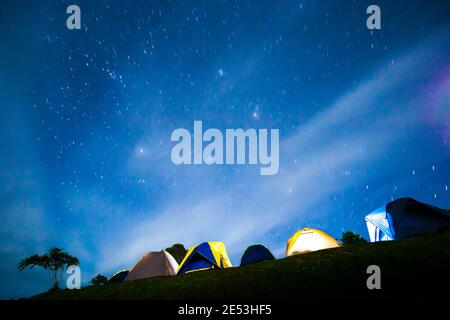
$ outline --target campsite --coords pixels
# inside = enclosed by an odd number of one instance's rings
[[[102,286],[90,286],[77,290],[65,290],[51,291],[33,297],[33,299],[57,300],[66,299],[112,300],[123,299],[205,300],[220,299],[282,299],[328,300],[355,299],[400,299],[417,298],[440,299],[442,290],[450,285],[450,277],[447,269],[450,264],[450,232],[445,232],[441,234],[416,237],[402,240],[377,242],[329,249],[292,256],[277,260],[270,260],[240,267],[189,273],[182,276],[159,277],[109,284]],[[380,265],[382,273],[382,290],[370,290],[366,289],[367,267],[372,264]]]
[[[239,300],[256,300],[246,305],[273,305],[271,317],[280,318],[279,309],[294,311],[296,318],[305,318],[304,309],[319,314],[324,310],[349,317],[385,316],[383,307],[404,298],[449,299],[446,292],[450,279],[450,0],[263,0],[99,0],[61,1],[0,0],[0,109],[0,262],[0,299],[33,313],[33,317],[51,314],[61,317],[82,309],[70,303],[49,303],[45,300],[80,300],[79,304],[97,305],[99,312],[123,310],[126,320],[131,317],[128,300],[144,300],[145,316],[174,315],[181,305],[185,314],[213,304],[244,305]],[[329,302],[340,300],[352,310],[347,314],[331,308]],[[22,303],[48,306],[44,312],[18,306]],[[305,300],[317,300],[318,307],[310,307]],[[393,299],[392,303],[380,303],[371,299]],[[353,310],[358,305],[366,309],[359,313]],[[365,303],[352,303],[353,299],[366,299]],[[230,307],[229,316],[241,312]],[[102,300],[95,304],[82,300]]]
[[[383,298],[391,298],[406,294],[416,298],[430,295],[430,291],[437,294],[437,286],[450,284],[450,277],[447,269],[450,264],[450,212],[410,198],[399,198],[365,216],[370,242],[351,232],[345,232],[340,242],[322,230],[310,228],[300,229],[287,240],[285,257],[278,260],[264,244],[252,244],[243,252],[239,266],[233,266],[224,243],[219,241],[205,242],[192,246],[183,254],[179,244],[165,250],[145,253],[129,270],[119,270],[107,280],[101,273],[91,281],[93,285],[77,290],[59,290],[57,281],[51,291],[34,297],[38,299],[206,299],[255,298],[290,299],[300,297],[310,299],[332,299],[338,295],[343,298],[369,298],[383,292]],[[60,255],[69,262],[78,264],[78,260],[57,248],[51,250],[55,255],[49,260],[56,261]],[[39,265],[34,256],[22,260],[18,266],[22,269]],[[372,270],[378,270],[380,278],[376,286],[369,286],[367,280]],[[169,251],[183,259],[178,262]]]

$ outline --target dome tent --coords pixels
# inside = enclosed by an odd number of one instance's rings
[[[266,260],[275,260],[275,258],[271,252],[264,246],[260,244],[256,244],[256,245],[249,246],[245,251],[241,259],[240,267],[241,266],[242,266],[255,263]]]
[[[124,281],[127,276],[129,272],[129,270],[121,270],[117,272],[108,280],[108,283],[115,283]]]
[[[304,229],[297,231],[288,241],[286,252],[286,256],[288,256],[310,252],[324,249],[340,247],[339,242],[329,235],[322,231],[315,229],[308,228],[304,228]]]
[[[365,217],[365,219],[371,242],[392,240],[405,238],[418,235],[437,233],[446,230],[450,230],[450,213],[445,210],[423,203],[411,198],[401,198],[387,204],[387,205],[376,210]]]
[[[175,275],[178,270],[178,265],[175,259],[166,251],[163,250],[159,252],[150,252],[144,255],[130,270],[125,280],[126,281],[161,276],[166,276]]]
[[[180,275],[191,272],[204,270],[225,268],[232,267],[232,265],[228,257],[225,246],[223,242],[205,242],[198,245],[190,247],[186,255],[181,263],[178,271],[178,275]]]

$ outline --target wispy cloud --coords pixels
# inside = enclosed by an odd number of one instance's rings
[[[357,172],[368,170],[382,157],[392,152],[409,133],[408,129],[421,121],[426,109],[416,103],[420,92],[411,96],[417,81],[423,81],[426,72],[419,67],[427,57],[434,56],[434,48],[428,47],[426,51],[417,50],[383,66],[369,78],[340,97],[324,111],[311,119],[296,132],[288,137],[282,137],[280,155],[280,173],[273,177],[261,177],[250,170],[238,169],[239,173],[224,187],[217,186],[217,179],[207,174],[198,177],[199,169],[183,168],[168,168],[167,163],[146,167],[149,175],[162,165],[169,170],[167,174],[178,173],[185,169],[180,180],[185,179],[192,186],[181,193],[168,199],[166,204],[131,228],[122,230],[115,242],[101,248],[97,268],[101,270],[112,270],[117,267],[130,265],[147,250],[157,250],[177,242],[189,245],[204,241],[220,240],[225,242],[234,259],[239,256],[236,251],[273,229],[291,220],[309,219],[321,214],[316,209],[334,194],[344,191],[361,182]],[[387,169],[374,174],[370,179],[376,179],[391,172]],[[392,99],[404,90],[408,88],[400,101]],[[282,244],[276,251],[282,255]]]

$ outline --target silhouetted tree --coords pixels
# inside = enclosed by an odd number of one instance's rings
[[[78,258],[72,256],[60,249],[61,248],[52,247],[46,254],[42,255],[36,254],[21,260],[18,265],[18,269],[21,271],[28,267],[30,269],[36,266],[41,267],[45,269],[49,269],[53,274],[53,288],[58,289],[59,287],[59,283],[62,279],[63,274],[66,269],[71,265],[78,265],[79,263]],[[60,272],[59,279],[58,276],[58,272]]]
[[[173,256],[178,263],[182,263],[181,262],[184,258],[187,252],[187,251],[184,246],[184,245],[177,243],[168,248],[164,249]]]
[[[108,279],[104,276],[100,274],[99,274],[91,280],[91,283],[96,286],[98,286],[106,284],[108,281]]]
[[[342,245],[345,245],[362,244],[369,242],[358,234],[348,231],[344,232],[343,233],[341,241]]]

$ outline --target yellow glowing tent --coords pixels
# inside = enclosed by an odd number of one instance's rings
[[[286,252],[286,256],[305,253],[324,249],[340,247],[340,245],[335,239],[324,232],[315,229],[305,228],[304,229],[297,231],[288,241]]]
[[[218,269],[232,267],[232,265],[228,257],[225,246],[223,242],[205,242],[198,245],[191,247],[188,251],[186,255],[180,265],[177,274],[180,275],[191,272],[212,269]]]

